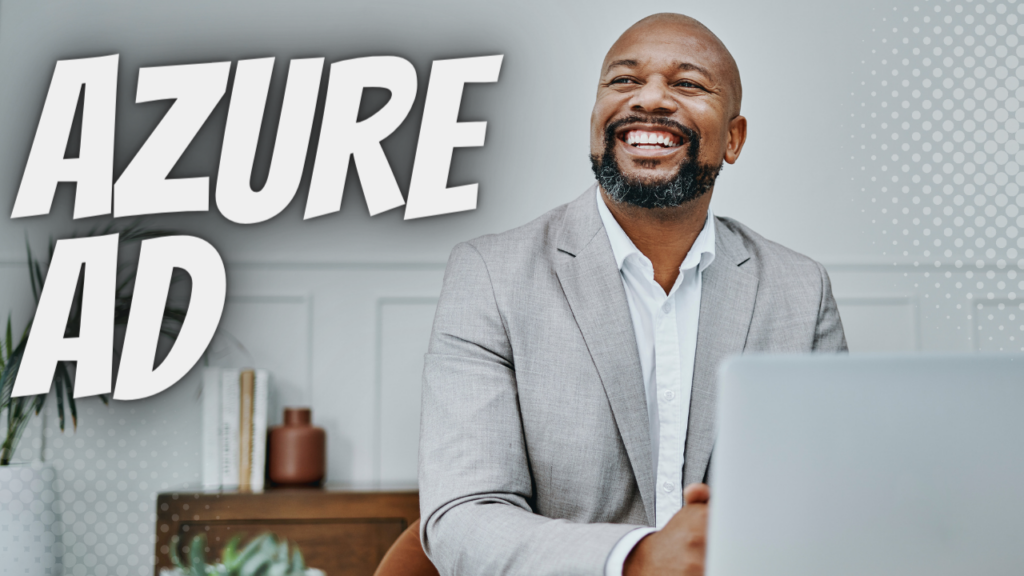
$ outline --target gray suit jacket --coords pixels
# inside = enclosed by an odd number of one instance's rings
[[[419,474],[422,546],[442,574],[601,575],[613,544],[634,527],[655,524],[655,490],[646,401],[637,346],[625,292],[591,189],[575,201],[557,208],[526,225],[501,234],[485,236],[456,246],[449,260],[424,367]],[[702,274],[702,293],[683,474],[684,485],[704,480],[713,445],[717,366],[725,356],[746,351],[798,352],[846,350],[846,342],[827,274],[819,263],[767,240],[732,219],[716,218],[716,259]]]

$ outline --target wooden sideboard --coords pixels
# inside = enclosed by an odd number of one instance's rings
[[[206,533],[209,561],[219,557],[221,548],[235,535],[245,534],[244,541],[268,530],[298,545],[309,566],[321,569],[329,576],[371,576],[389,547],[407,527],[419,517],[418,491],[412,490],[379,491],[344,488],[276,488],[260,493],[220,492],[209,491],[162,493],[157,497],[156,558],[154,574],[158,576],[161,568],[172,568],[169,552],[173,536],[178,535],[179,554],[196,534]]]

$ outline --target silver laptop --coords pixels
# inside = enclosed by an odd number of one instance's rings
[[[707,576],[1015,575],[1024,575],[1024,356],[946,355],[784,355],[780,356],[743,356],[726,361],[721,368],[717,439],[712,456]]]

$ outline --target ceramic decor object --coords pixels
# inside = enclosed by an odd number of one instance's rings
[[[318,485],[323,481],[326,467],[325,457],[326,439],[325,430],[311,425],[311,412],[310,408],[286,407],[284,411],[284,421],[282,425],[271,428],[269,436],[269,478],[274,484],[287,486]]]

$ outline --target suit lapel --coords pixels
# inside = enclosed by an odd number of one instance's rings
[[[714,444],[718,365],[727,355],[743,352],[753,312],[758,283],[755,276],[743,270],[741,266],[750,258],[740,238],[724,224],[716,219],[716,260],[702,272],[701,300],[686,444],[684,456],[684,485],[703,481]]]
[[[631,318],[625,292],[609,241],[596,206],[595,185],[568,206],[558,238],[558,249],[566,254],[557,267],[557,275],[600,377],[638,485],[649,523],[654,526],[655,518],[654,492],[655,488],[649,432],[648,415],[640,362]]]

